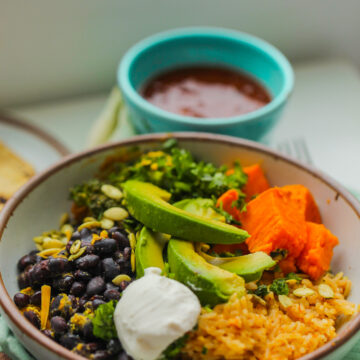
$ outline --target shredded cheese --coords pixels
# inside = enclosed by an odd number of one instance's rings
[[[46,329],[49,313],[50,308],[51,292],[51,287],[47,285],[43,285],[41,288],[41,329]]]

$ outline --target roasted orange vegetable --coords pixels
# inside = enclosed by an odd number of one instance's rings
[[[289,192],[291,200],[295,202],[298,208],[298,211],[303,214],[305,220],[316,223],[322,223],[321,218],[319,210],[317,205],[310,191],[305,186],[296,184],[297,185],[288,185],[281,188],[281,189]]]
[[[296,204],[291,200],[290,193],[278,188],[270,188],[248,203],[246,212],[240,212],[240,219],[242,226],[251,235],[246,241],[249,248],[250,252],[263,251],[268,254],[279,249],[286,250],[289,257],[295,259],[301,254],[307,240],[307,229],[305,220],[298,210]]]
[[[246,185],[241,189],[246,195],[246,201],[250,201],[252,197],[257,195],[261,193],[270,188],[268,181],[265,176],[263,171],[259,164],[254,164],[254,165],[242,168],[244,172],[248,177]]]
[[[235,207],[237,206],[233,206],[235,201],[239,199],[239,194],[237,190],[235,189],[230,189],[219,197],[216,204],[217,207],[221,208],[232,216],[235,220],[239,221],[240,215],[240,210]]]
[[[297,265],[299,269],[308,274],[313,280],[317,280],[329,269],[331,260],[333,255],[333,248],[339,243],[338,238],[331,233],[324,225],[310,222],[307,222],[307,227],[308,239],[304,248],[300,256],[297,260]]]

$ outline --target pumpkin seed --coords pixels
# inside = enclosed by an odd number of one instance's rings
[[[293,292],[294,295],[298,297],[306,297],[315,294],[315,291],[309,288],[305,287],[302,287],[295,289]]]
[[[63,213],[60,218],[60,227],[64,225],[68,221],[69,217],[68,213]]]
[[[101,228],[104,229],[108,230],[109,229],[113,227],[114,225],[114,221],[106,218],[104,218],[100,220]]]
[[[327,299],[335,297],[334,296],[334,292],[330,286],[326,284],[320,284],[318,288],[318,291],[319,293],[322,297]]]
[[[80,241],[79,239],[75,241],[72,245],[70,249],[70,254],[74,255],[75,254],[80,250],[81,244],[81,239]]]
[[[125,281],[130,282],[131,280],[131,279],[128,275],[124,274],[119,274],[121,275],[116,276],[112,281],[113,284],[117,286],[120,286],[121,284],[121,282]]]
[[[131,262],[131,266],[132,272],[135,272],[135,254],[133,249],[131,252],[131,259],[130,257]]]
[[[128,212],[124,209],[120,207],[114,207],[107,209],[104,213],[104,217],[114,221],[119,221],[123,220],[129,216]]]
[[[74,231],[74,229],[72,225],[68,224],[65,224],[61,226],[60,230],[62,233],[66,233],[67,231],[71,232],[71,235]]]
[[[279,295],[278,298],[281,305],[285,308],[286,308],[292,305],[293,304],[292,299],[285,295]]]
[[[116,187],[111,185],[105,184],[101,186],[101,191],[108,197],[115,200],[120,200],[123,196],[122,192]]]
[[[131,249],[135,249],[136,243],[136,238],[134,234],[132,233],[130,233],[129,236],[129,241],[131,248]]]
[[[86,222],[90,222],[95,221],[97,220],[93,217],[85,217],[83,220],[84,224]]]
[[[85,228],[91,228],[100,227],[101,225],[99,221],[88,221],[90,222],[85,222],[79,226],[77,230],[80,231]]]
[[[258,303],[264,306],[266,306],[266,301],[259,296],[254,294],[252,294],[252,298],[251,298],[253,301]]]
[[[58,254],[61,250],[62,249],[57,248],[53,248],[51,249],[47,249],[42,251],[37,254],[39,256],[45,258]]]
[[[49,237],[44,237],[42,245],[43,249],[51,249],[58,248],[56,249],[62,248],[64,247],[64,243],[60,240],[56,239],[53,239]]]
[[[33,240],[36,244],[42,244],[43,242],[43,236],[36,236],[38,237],[34,237]]]
[[[77,253],[74,254],[69,256],[68,260],[71,261],[75,260],[81,256],[83,255],[87,248],[86,246],[81,248],[80,248]]]

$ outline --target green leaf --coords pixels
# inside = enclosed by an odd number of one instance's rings
[[[278,279],[275,279],[271,285],[270,286],[270,290],[276,294],[277,295],[288,295],[289,293],[289,288],[287,282],[286,284],[286,279],[282,278]]]
[[[117,338],[117,334],[113,318],[114,313],[117,302],[113,300],[105,304],[100,305],[95,311],[94,318],[92,319],[93,329],[93,333],[95,337],[105,340],[109,340],[115,338]]]

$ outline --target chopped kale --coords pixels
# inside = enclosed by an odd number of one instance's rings
[[[257,289],[252,292],[254,294],[262,298],[263,298],[269,293],[268,289],[266,285],[259,285]]]
[[[113,318],[114,313],[117,302],[113,300],[105,304],[100,305],[95,311],[94,318],[92,319],[93,329],[93,333],[95,337],[105,340],[110,340],[114,338],[117,338],[117,334]]]
[[[189,335],[187,334],[184,335],[184,336],[178,339],[168,346],[166,350],[163,353],[161,358],[159,359],[164,360],[169,360],[173,359],[178,356],[181,352],[182,349],[185,345],[187,341]]]
[[[289,288],[287,282],[286,284],[286,279],[282,278],[278,278],[280,279],[275,279],[271,285],[270,286],[270,290],[276,294],[277,295],[288,295],[289,293]]]
[[[239,164],[235,164],[233,173],[226,176],[227,166],[217,167],[211,163],[200,161],[196,161],[188,150],[182,149],[177,147],[175,142],[170,139],[163,143],[167,151],[153,151],[142,155],[138,161],[125,167],[121,167],[109,176],[109,181],[114,184],[119,186],[125,181],[129,179],[135,179],[141,181],[150,182],[168,191],[172,194],[172,202],[178,201],[187,198],[209,198],[212,196],[218,197],[229,189],[234,188],[241,189],[246,183],[247,177]]]
[[[298,275],[294,273],[289,273],[288,275],[287,273],[286,280],[292,280],[292,279],[297,281],[299,284],[302,280],[302,278]]]
[[[203,346],[202,350],[202,354],[206,355],[208,351],[208,348],[204,346]]]
[[[103,212],[107,209],[112,207],[119,206],[121,202],[108,197],[101,191],[101,187],[104,183],[96,179],[92,179],[70,189],[70,197],[78,207],[86,207],[88,210],[90,215],[98,219],[102,217]]]

